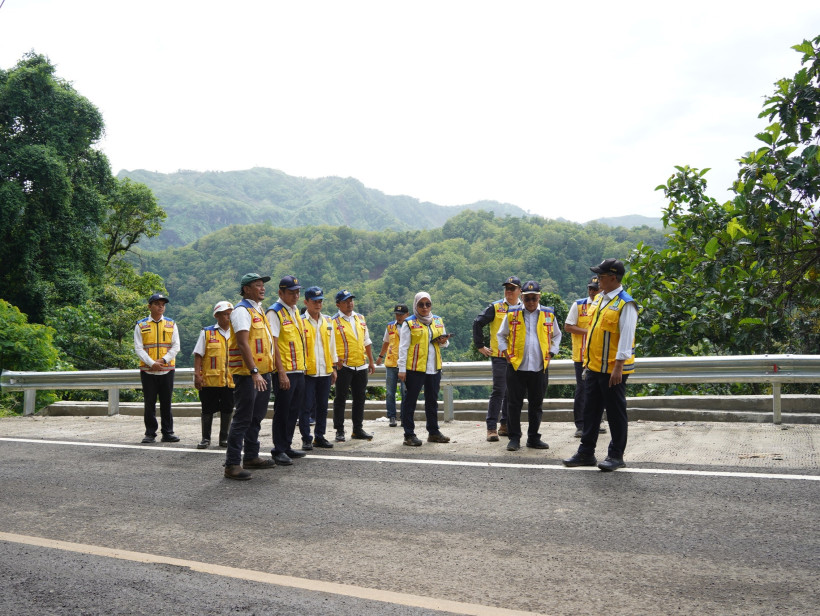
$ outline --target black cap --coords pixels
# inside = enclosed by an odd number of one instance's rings
[[[314,286],[308,288],[305,292],[304,296],[306,300],[322,300],[324,299],[322,287]]]
[[[523,285],[522,290],[522,295],[531,294],[540,294],[541,291],[539,283],[535,281],[528,281]]]
[[[502,286],[506,286],[510,285],[514,286],[521,287],[521,281],[519,277],[515,276],[509,276],[502,284]]]
[[[397,314],[409,314],[409,309],[407,305],[403,304],[397,304],[394,308],[393,312]]]
[[[591,271],[598,274],[614,274],[618,276],[623,276],[625,272],[625,268],[623,262],[614,258],[610,258],[602,261],[598,266],[590,267]]]
[[[164,301],[166,304],[170,301],[166,296],[160,293],[153,293],[148,300],[148,304],[152,303],[156,301]]]
[[[591,278],[587,286],[588,288],[599,289],[599,284],[597,276]]]

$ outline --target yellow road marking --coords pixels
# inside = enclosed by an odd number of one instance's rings
[[[474,604],[376,589],[274,574],[158,555],[16,534],[0,532],[0,541],[14,543],[149,564],[165,564],[188,568],[194,571],[226,577],[337,595],[431,610],[474,616],[546,616],[536,613]]]

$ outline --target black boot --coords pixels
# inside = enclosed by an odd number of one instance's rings
[[[201,417],[202,433],[202,441],[197,445],[197,449],[205,449],[209,447],[210,443],[211,434],[213,418],[212,414],[203,413]]]
[[[227,442],[232,415],[232,411],[226,411],[220,413],[220,420],[219,443],[219,447],[227,447]]]

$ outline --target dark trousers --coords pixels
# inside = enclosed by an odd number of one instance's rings
[[[305,391],[302,408],[299,417],[299,426],[302,439],[306,442],[312,441],[310,423],[311,416],[315,418],[314,432],[315,438],[324,438],[326,431],[327,415],[329,400],[329,394],[331,386],[331,375],[317,377],[305,376]]]
[[[363,430],[364,409],[368,373],[367,369],[357,370],[343,366],[337,373],[336,390],[333,407],[333,417],[334,427],[337,432],[344,432],[344,412],[348,395],[352,390],[352,416],[353,432],[359,432]]]
[[[506,378],[508,361],[504,358],[493,357],[491,358],[492,370],[492,388],[489,400],[486,422],[488,430],[496,430],[498,423],[506,424],[508,415],[508,402],[506,396]]]
[[[598,436],[598,429],[605,409],[606,411],[611,435],[611,439],[608,449],[608,456],[622,460],[627,441],[628,421],[626,409],[625,387],[628,375],[623,375],[622,382],[614,387],[609,386],[610,374],[586,370],[584,374],[584,397],[583,430],[578,453],[585,455],[593,455],[597,444]]]
[[[251,460],[259,457],[260,444],[258,438],[262,421],[266,415],[271,393],[272,381],[271,377],[272,373],[262,375],[267,384],[267,389],[263,391],[256,391],[251,375],[234,375],[234,402],[235,410],[228,436],[228,444],[226,454],[226,465],[237,465],[241,464],[243,445],[245,460]]]
[[[576,382],[574,397],[573,414],[576,429],[583,430],[584,382],[582,377],[583,369],[583,362],[574,362]]]
[[[273,447],[272,454],[283,453],[292,449],[292,441],[299,416],[304,402],[305,380],[305,373],[287,373],[290,384],[287,390],[280,387],[278,374],[273,376],[275,397],[272,430]]]
[[[517,371],[513,369],[512,364],[508,364],[506,381],[507,385],[508,414],[507,421],[509,438],[520,440],[522,435],[521,420],[521,414],[524,397],[528,399],[528,441],[535,442],[540,439],[539,431],[542,418],[543,401],[548,381],[548,371]]]
[[[229,387],[203,387],[199,392],[199,397],[202,407],[202,415],[201,419],[202,425],[202,436],[203,440],[211,440],[212,427],[214,415],[220,413],[220,427],[219,442],[226,442],[229,429],[233,407],[233,389]]]
[[[144,414],[145,436],[156,437],[158,425],[156,418],[156,402],[159,397],[161,418],[161,431],[163,435],[169,435],[174,433],[171,405],[174,381],[174,369],[164,374],[160,375],[149,374],[141,370],[140,375],[144,399]]]
[[[426,428],[429,434],[440,434],[438,419],[438,396],[440,387],[441,371],[431,374],[419,371],[407,371],[405,382],[406,391],[401,403],[401,424],[404,430],[404,437],[415,436],[415,426],[414,415],[418,399],[422,388],[424,388],[426,424]]]

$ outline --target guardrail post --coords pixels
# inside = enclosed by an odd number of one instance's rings
[[[781,412],[782,408],[781,393],[781,383],[772,383],[773,405],[773,424],[778,425],[782,424],[782,417]]]
[[[110,416],[119,415],[119,388],[109,388],[108,391],[108,415]]]
[[[454,418],[454,410],[453,389],[453,385],[445,385],[443,390],[444,404],[444,422],[452,422]]]
[[[35,412],[37,390],[33,389],[24,389],[24,415],[27,416],[33,415]]]

